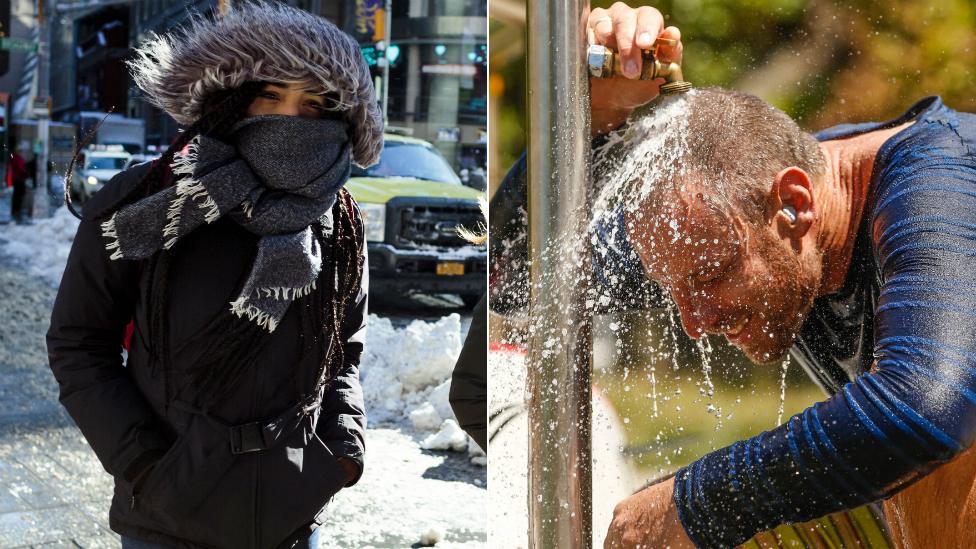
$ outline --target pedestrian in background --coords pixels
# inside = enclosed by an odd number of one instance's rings
[[[23,208],[26,189],[26,182],[29,176],[25,160],[21,153],[21,146],[12,151],[8,171],[13,190],[11,201],[11,220],[18,224],[23,223]]]
[[[135,167],[116,176],[86,204],[55,304],[48,339],[50,364],[61,389],[60,399],[115,482],[109,526],[122,535],[122,548],[197,547],[256,548],[318,546],[317,532],[333,494],[357,482],[363,470],[365,411],[358,373],[368,312],[363,222],[357,206],[344,187],[352,162],[365,167],[378,161],[383,127],[367,65],[356,42],[326,20],[283,4],[241,3],[214,17],[195,16],[185,29],[147,39],[129,62],[135,82],[149,100],[187,128],[158,160]],[[129,323],[133,328],[127,363],[123,365],[120,350]]]
[[[25,184],[24,208],[27,212],[28,221],[34,219],[34,209],[36,197],[36,191],[38,187],[37,172],[37,155],[32,152],[30,160],[25,163],[26,171],[28,175],[27,184]]]

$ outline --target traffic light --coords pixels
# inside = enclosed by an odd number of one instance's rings
[[[385,40],[386,13],[384,8],[376,8],[373,15],[373,32],[372,41],[377,42]]]

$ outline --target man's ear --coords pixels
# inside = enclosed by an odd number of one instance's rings
[[[775,176],[768,200],[770,207],[770,223],[780,223],[781,228],[785,228],[796,238],[804,236],[810,229],[816,216],[811,177],[803,169],[794,166],[783,169]]]

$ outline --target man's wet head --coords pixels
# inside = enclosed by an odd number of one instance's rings
[[[823,247],[818,240],[819,228],[817,186],[824,180],[825,162],[817,140],[802,131],[789,117],[755,97],[722,89],[697,90],[686,100],[680,149],[670,156],[677,167],[664,180],[640,183],[644,190],[637,201],[625,207],[628,233],[649,277],[668,288],[679,309],[685,331],[695,339],[706,333],[723,334],[757,363],[779,359],[788,350],[823,284]],[[641,115],[655,117],[653,109]]]

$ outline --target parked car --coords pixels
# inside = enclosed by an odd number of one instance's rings
[[[387,133],[384,138],[384,148],[379,163],[367,169],[353,168],[352,176],[346,186],[359,204],[365,218],[371,287],[393,291],[456,294],[471,308],[486,291],[487,248],[483,245],[471,245],[456,232],[459,226],[476,232],[485,220],[478,204],[484,193],[463,185],[455,172],[441,154],[429,143],[424,140]]]
[[[126,167],[132,156],[120,145],[96,145],[81,152],[72,176],[71,186],[72,198],[80,202],[84,202],[96,192],[108,181]]]
[[[127,170],[133,166],[154,160],[160,157],[160,154],[133,154],[130,159],[126,163],[123,170]]]

